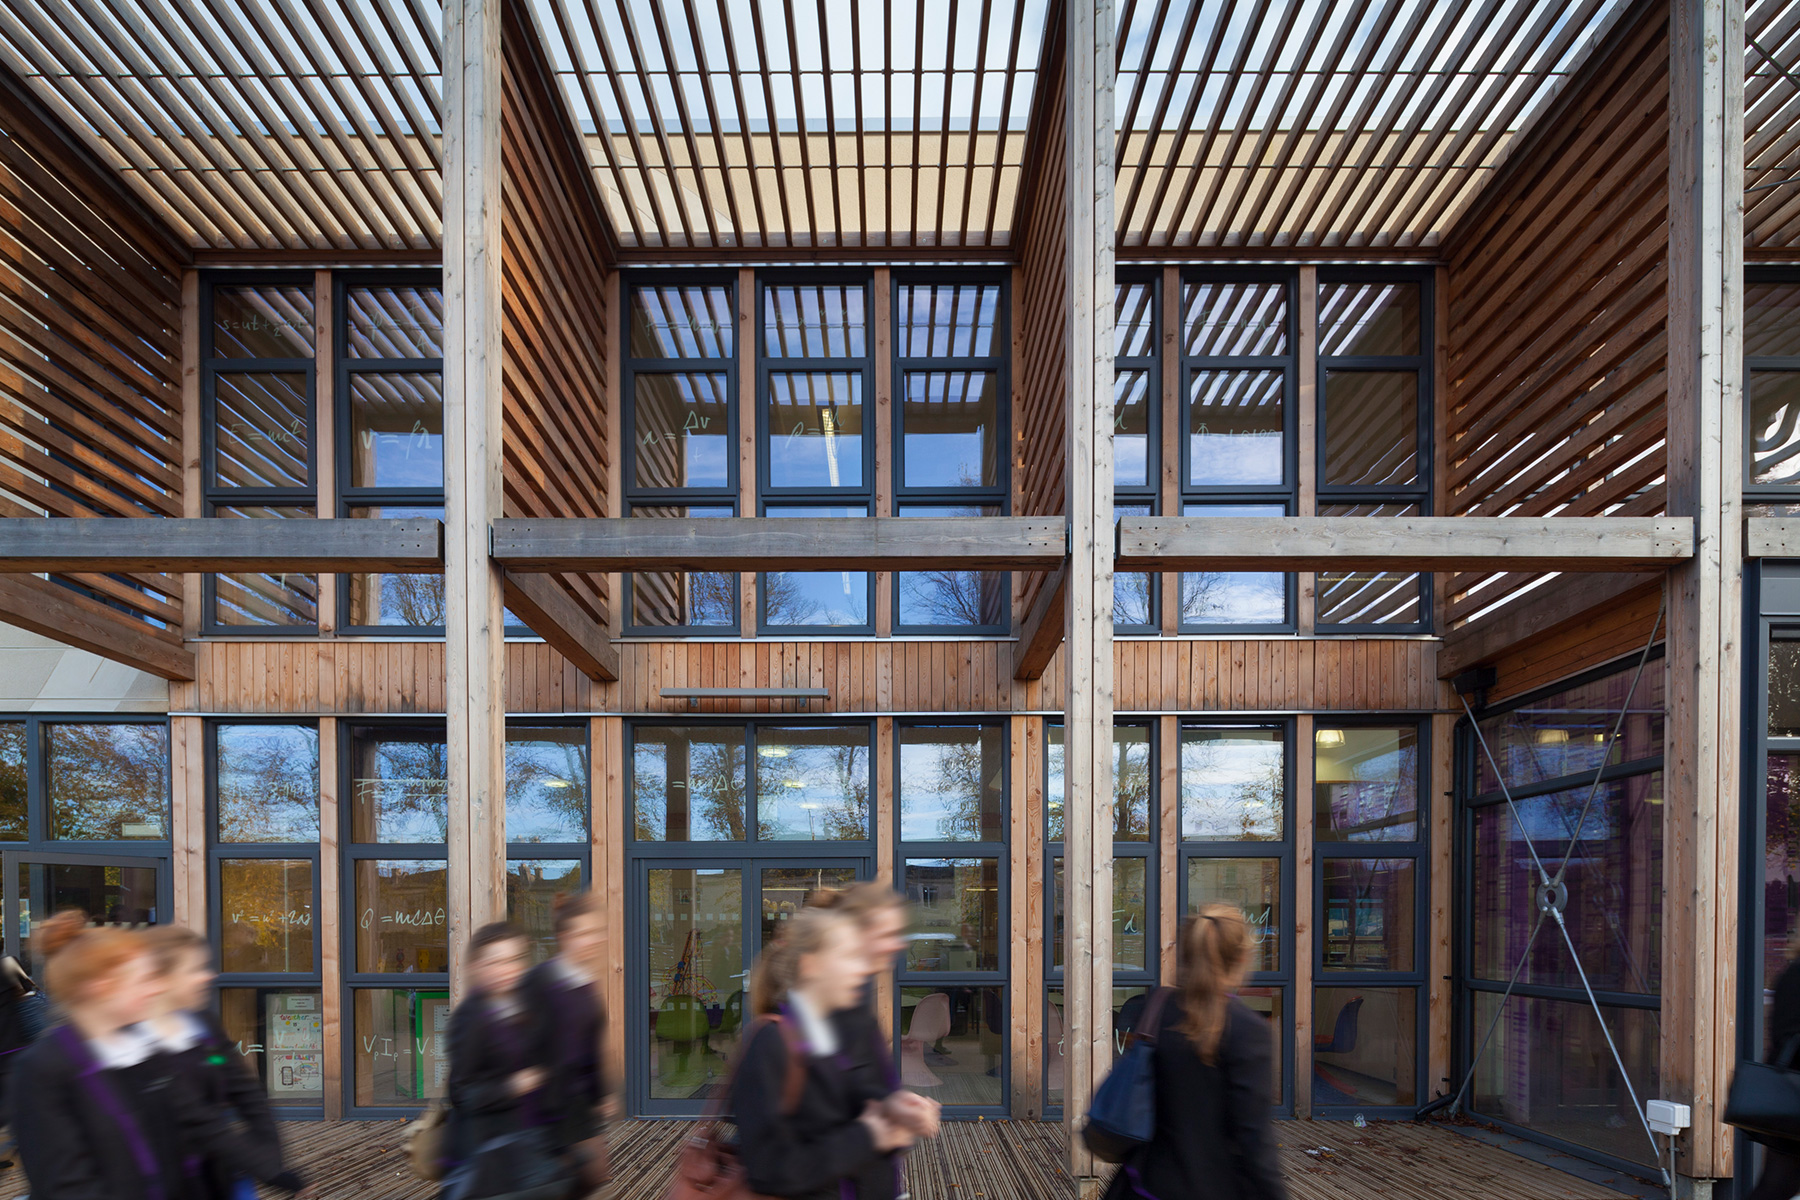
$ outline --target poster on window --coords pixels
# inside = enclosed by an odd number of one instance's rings
[[[322,1096],[323,1040],[322,1016],[315,996],[276,993],[265,996],[265,1033],[268,1057],[267,1086],[271,1097]]]

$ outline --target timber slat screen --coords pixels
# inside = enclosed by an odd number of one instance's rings
[[[1449,388],[1443,416],[1448,467],[1442,511],[1450,515],[1571,516],[1650,516],[1664,512],[1666,373],[1668,38],[1666,9],[1640,5],[1569,85],[1555,114],[1449,241]],[[1509,601],[1542,577],[1539,573],[1497,574],[1477,569],[1455,574],[1447,581],[1446,628]]]
[[[505,4],[503,41],[502,174],[502,295],[503,484],[505,511],[509,517],[612,517],[607,480],[616,460],[608,429],[611,405],[608,323],[613,317],[605,255],[609,241],[586,168],[569,144],[547,64],[522,2]],[[604,631],[611,621],[613,601],[606,576],[565,574],[543,582],[561,591],[592,625]]]

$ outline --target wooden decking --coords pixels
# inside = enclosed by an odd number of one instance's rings
[[[1402,1196],[1431,1200],[1623,1200],[1625,1193],[1574,1176],[1438,1126],[1379,1121],[1361,1130],[1344,1123],[1283,1122],[1276,1129],[1292,1200],[1392,1200]],[[984,1121],[947,1123],[941,1138],[910,1156],[907,1182],[916,1200],[1042,1200],[1073,1195],[1062,1164],[1064,1144],[1060,1126],[1032,1122]],[[399,1121],[284,1125],[290,1156],[319,1187],[318,1200],[430,1200],[438,1186],[413,1177],[399,1148]],[[672,1121],[631,1121],[615,1127],[614,1160],[621,1171],[608,1200],[662,1200],[677,1149],[691,1125]],[[0,1200],[17,1200],[25,1191],[18,1169],[0,1175]]]

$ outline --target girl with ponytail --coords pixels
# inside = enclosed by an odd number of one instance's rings
[[[1273,1042],[1269,1023],[1235,996],[1250,967],[1253,944],[1249,925],[1237,907],[1209,903],[1182,925],[1178,946],[1179,989],[1174,1004],[1162,1005],[1158,1028],[1137,1031],[1155,1040],[1156,1121],[1154,1139],[1120,1169],[1105,1196],[1108,1200],[1286,1200],[1285,1188],[1276,1161],[1271,1122]]]

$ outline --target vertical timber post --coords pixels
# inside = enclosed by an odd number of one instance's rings
[[[1099,1182],[1094,1159],[1076,1136],[1096,1083],[1111,1064],[1111,1010],[1113,621],[1113,448],[1112,444],[1114,299],[1114,20],[1111,0],[1070,0],[1067,25],[1067,315],[1066,502],[1072,548],[1065,614],[1065,941],[1066,1083],[1064,1113],[1070,1136],[1070,1169],[1079,1198],[1098,1194]]]
[[[500,285],[501,205],[501,0],[448,0],[444,9],[444,200],[446,567],[446,704],[448,751],[449,940],[453,995],[459,997],[466,985],[464,949],[475,926],[504,915],[504,641],[500,574],[489,554],[489,524],[502,514]]]
[[[1670,573],[1666,669],[1664,993],[1660,1053],[1662,1095],[1692,1105],[1692,1128],[1680,1138],[1675,1168],[1680,1195],[1708,1195],[1711,1181],[1731,1175],[1731,1136],[1718,1119],[1735,1052],[1737,807],[1740,740],[1741,640],[1742,363],[1744,38],[1742,0],[1673,0],[1671,10],[1668,327],[1668,513],[1696,521],[1696,557]]]

